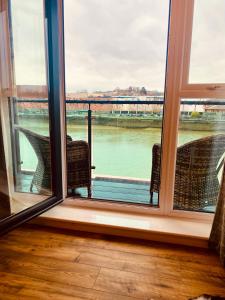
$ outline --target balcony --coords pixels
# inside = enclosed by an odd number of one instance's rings
[[[150,198],[150,193],[152,162],[152,149],[154,144],[161,141],[162,114],[164,101],[162,97],[154,97],[143,100],[123,97],[116,97],[112,99],[108,98],[102,99],[66,99],[67,117],[67,134],[71,136],[73,140],[86,140],[90,148],[90,157],[92,168],[91,172],[92,184],[92,199],[131,203],[159,207],[159,196],[156,191]],[[181,107],[179,133],[179,146],[194,140],[223,132],[223,127],[225,123],[225,117],[223,112],[224,102],[220,100],[212,102],[191,100],[182,100]],[[18,123],[14,125],[16,129],[18,125],[44,135],[46,131],[46,120],[48,116],[45,99],[16,99]],[[23,148],[31,146],[22,133],[15,136],[15,147],[21,157],[17,157],[17,164],[20,168],[16,180],[16,192],[30,192],[30,187],[37,162],[33,149],[30,148],[31,159],[23,158]],[[80,197],[87,198],[87,188],[78,188],[75,193]],[[198,210],[212,213],[216,205],[208,205]],[[32,192],[37,193],[34,187]]]

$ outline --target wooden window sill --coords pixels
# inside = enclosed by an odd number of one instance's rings
[[[203,220],[199,221],[192,219],[187,219],[175,217],[170,217],[154,215],[149,216],[131,213],[127,213],[80,207],[77,206],[69,201],[65,200],[62,204],[57,206],[46,212],[39,217],[31,221],[31,222],[36,224],[67,229],[101,233],[115,235],[137,238],[158,241],[200,247],[207,247],[211,226],[211,222]]]

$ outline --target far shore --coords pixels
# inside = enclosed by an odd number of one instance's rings
[[[114,127],[129,128],[162,128],[162,117],[158,116],[158,117],[147,116],[143,116],[129,115],[130,116],[122,115],[103,115],[92,115],[92,125],[110,126]],[[201,131],[225,131],[225,119],[217,120],[214,119],[210,120],[206,120],[202,118],[185,118],[180,120],[179,128],[180,130]],[[87,115],[71,115],[71,114],[67,116],[67,124],[80,125],[87,125]],[[37,120],[47,120],[49,115],[41,113],[35,113],[20,113],[18,117],[22,119]]]

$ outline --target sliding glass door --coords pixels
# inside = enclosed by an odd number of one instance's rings
[[[75,141],[82,140],[89,149],[90,157],[90,172],[86,171],[86,179],[82,182],[74,182],[77,193],[68,188],[69,194],[73,196],[90,197],[94,199],[100,199],[159,207],[159,188],[150,194],[149,189],[153,190],[150,181],[152,172],[160,171],[160,159],[158,165],[153,165],[153,153],[155,144],[161,144],[161,137],[163,117],[168,25],[170,0],[157,1],[153,0],[109,1],[77,1],[64,0],[65,55],[66,69],[66,94],[67,134]]]
[[[224,127],[224,107],[225,91],[223,65],[224,67],[224,43],[222,39],[224,30],[223,1],[185,0],[158,1],[154,0],[128,1],[104,1],[94,0],[89,2],[64,0],[64,8],[66,87],[67,137],[76,141],[81,140],[89,152],[85,181],[68,188],[69,195],[77,197],[108,200],[125,203],[144,204],[142,211],[148,207],[150,213],[211,219],[210,213],[215,211],[220,182],[225,150]],[[140,204],[132,210],[141,211]],[[102,206],[109,207],[105,201]]]
[[[14,198],[18,201],[24,197],[23,193],[31,193],[37,195],[37,197],[32,196],[31,205],[34,200],[39,201],[47,197],[52,195],[51,146],[49,126],[49,102],[47,90],[48,90],[46,67],[46,47],[44,21],[44,4],[42,0],[20,1],[16,0],[12,0],[10,9],[11,13],[11,39],[13,55],[15,93],[13,97],[9,97],[8,102],[9,116],[10,126],[7,126],[9,130],[7,134],[12,136],[12,169],[14,173],[14,188],[15,194]],[[30,205],[27,200],[26,204]]]
[[[1,83],[1,123],[3,135],[3,150],[6,167],[6,174],[8,189],[8,216],[16,215],[34,206],[37,215],[40,203],[43,210],[62,199],[62,181],[61,130],[60,115],[64,108],[59,109],[60,103],[60,89],[61,85],[59,81],[59,49],[55,50],[54,43],[58,44],[58,28],[54,26],[54,22],[58,23],[59,6],[55,1],[32,0],[28,1],[11,0],[1,2],[2,7],[1,20],[1,35],[4,39],[1,48],[1,70],[2,74]],[[56,77],[53,73],[56,67],[58,71]]]

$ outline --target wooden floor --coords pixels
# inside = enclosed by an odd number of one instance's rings
[[[33,299],[76,300],[87,299],[103,300],[162,299],[186,299],[204,293],[216,294],[225,296],[225,270],[221,267],[217,257],[207,250],[181,247],[114,237],[94,234],[61,231],[39,227],[26,226],[16,230],[0,238],[0,300],[12,299],[21,300]]]

